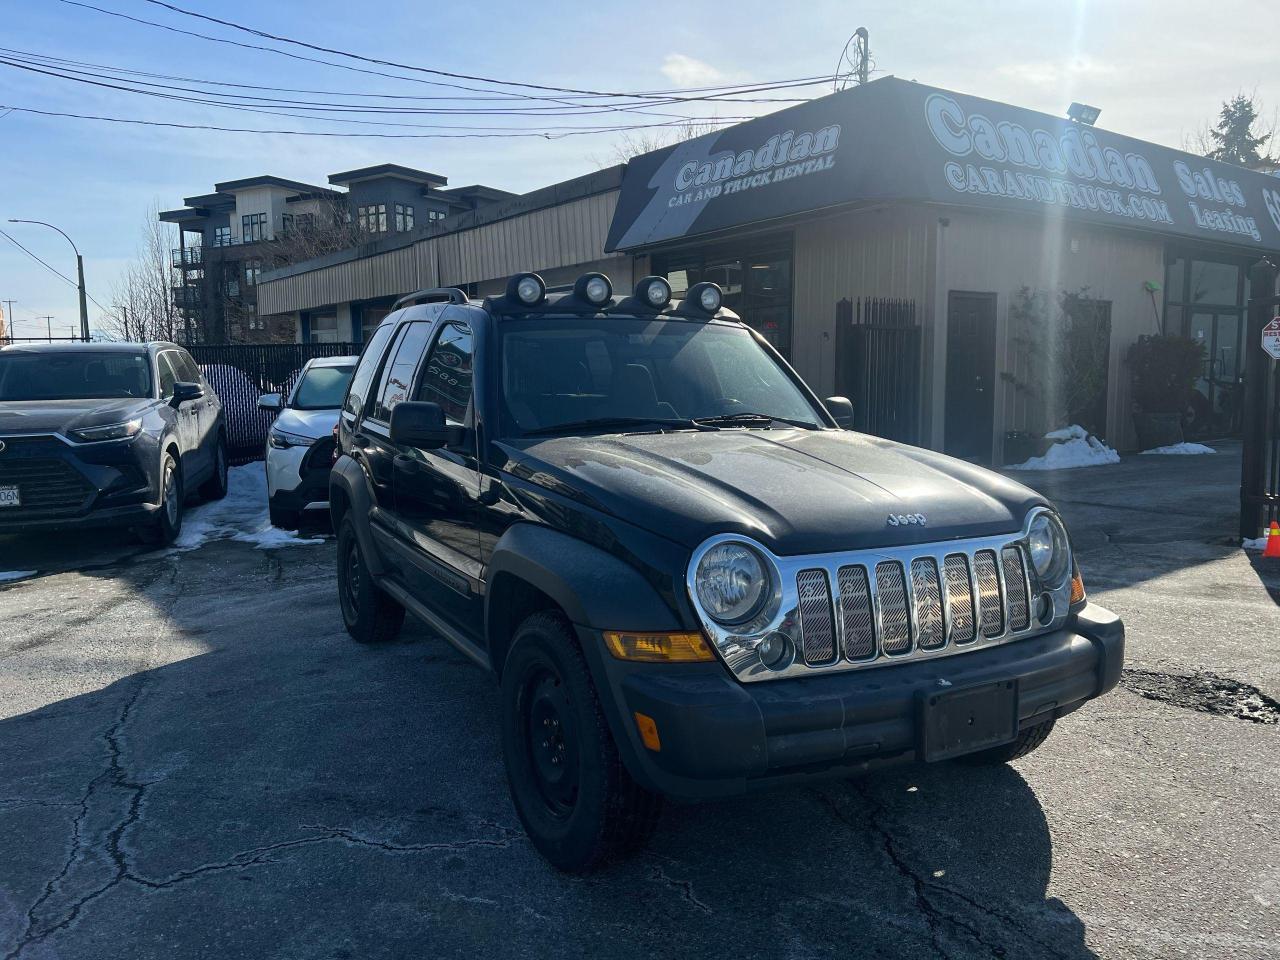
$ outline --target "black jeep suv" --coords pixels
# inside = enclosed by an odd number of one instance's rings
[[[223,408],[188,353],[173,343],[103,343],[5,346],[0,349],[0,535],[81,526],[132,526],[148,542],[169,543],[180,533],[185,496],[196,491],[208,499],[219,499],[227,493],[227,451]]]
[[[550,292],[536,274],[521,274],[498,296],[477,303],[456,289],[426,291],[403,300],[371,337],[344,400],[330,500],[338,542],[338,596],[347,630],[362,643],[389,639],[410,610],[501,681],[502,736],[512,800],[533,843],[557,868],[580,871],[643,842],[655,826],[663,795],[711,798],[904,760],[1006,762],[1040,746],[1056,720],[1118,684],[1123,654],[1123,626],[1113,614],[1087,602],[1065,529],[1044,497],[996,473],[933,452],[841,430],[848,400],[819,401],[781,357],[722,305],[719,287],[700,283],[674,303],[666,280],[651,276],[620,300],[600,273],[587,275],[566,292]]]

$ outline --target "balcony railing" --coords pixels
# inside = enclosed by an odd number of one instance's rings
[[[201,286],[187,285],[172,286],[172,294],[174,306],[180,309],[194,310],[200,308],[204,302],[203,290]]]
[[[183,248],[174,248],[171,252],[172,256],[171,261],[173,268],[180,268],[203,265],[203,247],[197,245]]]

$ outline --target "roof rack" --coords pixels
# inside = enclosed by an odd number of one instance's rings
[[[453,304],[469,304],[469,298],[463,290],[455,287],[440,287],[438,288],[426,288],[400,298],[394,304],[392,309],[396,310],[406,306],[428,302],[446,301]]]

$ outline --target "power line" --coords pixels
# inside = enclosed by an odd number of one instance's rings
[[[7,231],[0,229],[0,236],[2,236],[33,260],[74,288],[79,289],[78,283],[72,280],[35,254],[10,235]],[[105,312],[106,308],[86,291],[86,297]],[[21,110],[22,108],[13,107],[13,110]]]

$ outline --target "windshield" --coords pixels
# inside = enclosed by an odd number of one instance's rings
[[[309,369],[296,387],[291,405],[295,409],[305,410],[326,409],[335,409],[341,406],[354,370],[354,365],[349,366],[315,366]]]
[[[610,317],[606,318],[549,318],[506,322],[500,325],[503,434],[509,436],[540,435],[584,429],[624,431],[696,425],[692,421],[713,420],[719,428],[769,425],[772,419],[812,428],[827,424],[789,375],[765,352],[745,328],[726,324]]]
[[[148,355],[118,352],[104,353],[0,352],[0,401],[29,401],[142,398],[151,396],[151,373]]]

